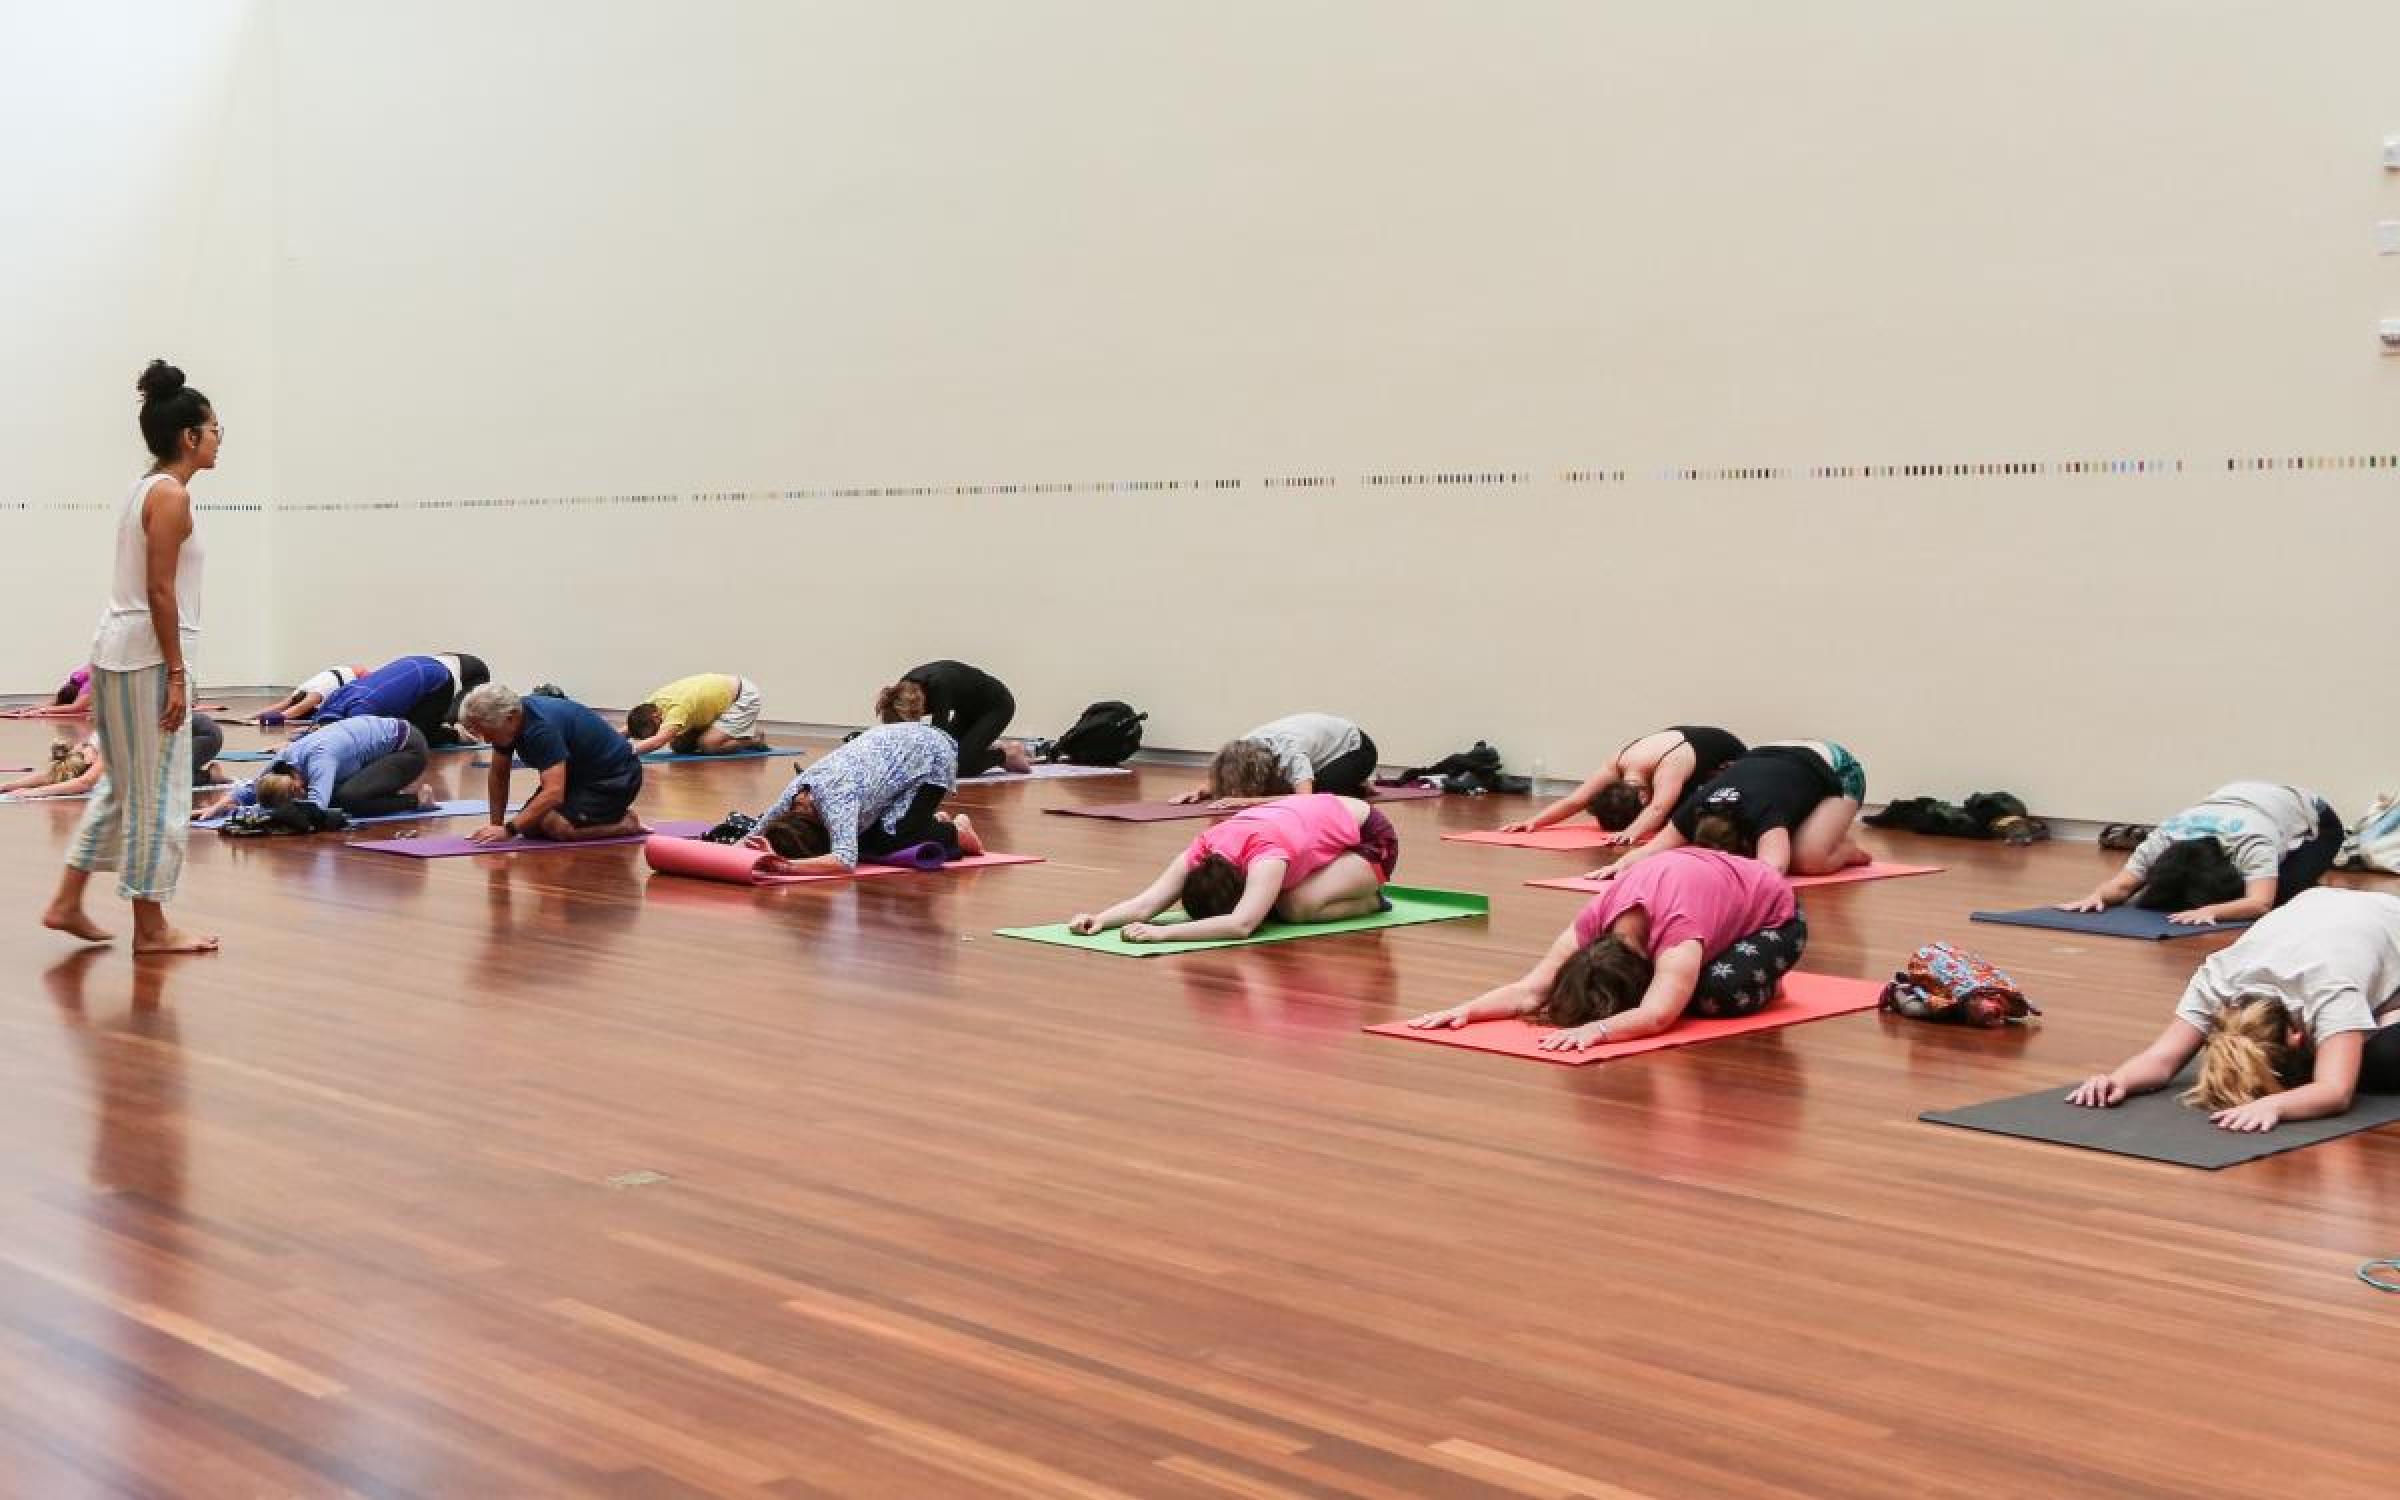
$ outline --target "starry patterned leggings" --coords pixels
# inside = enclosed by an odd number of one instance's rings
[[[1687,1011],[1693,1016],[1718,1018],[1748,1016],[1761,1010],[1773,999],[1780,978],[1797,964],[1806,944],[1807,929],[1804,915],[1796,909],[1793,917],[1782,925],[1754,932],[1707,960]]]

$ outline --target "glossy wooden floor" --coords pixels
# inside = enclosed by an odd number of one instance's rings
[[[1397,806],[1405,880],[1488,891],[1493,918],[1266,948],[1128,962],[990,937],[1128,892],[1192,831],[1040,816],[1047,802],[1132,795],[1136,782],[1095,780],[966,792],[995,847],[1048,855],[1032,868],[758,894],[646,879],[637,849],[421,862],[345,853],[335,841],[196,842],[179,914],[226,936],[221,956],[136,963],[120,950],[82,953],[32,923],[78,808],[0,808],[0,972],[10,976],[0,1110],[0,1492],[19,1497],[1322,1496],[2389,1496],[2400,1305],[2351,1279],[2360,1258],[2400,1252],[2400,1132],[2358,1137],[2212,1175],[1921,1126],[1915,1113],[2078,1076],[2147,1040],[2210,940],[2153,946],[1966,925],[1968,908],[2080,892],[2110,858],[2083,844],[2020,851],[1890,838],[1877,847],[1949,874],[1810,893],[1811,969],[1879,978],[1921,939],[1958,938],[2015,970],[2050,1014],[2031,1032],[1960,1033],[1860,1016],[1577,1070],[1363,1036],[1358,1027],[1445,1003],[1516,971],[1573,911],[1576,897],[1521,887],[1579,857],[1439,844],[1437,830],[1489,825],[1517,805],[1465,799]],[[743,765],[658,768],[641,806],[657,817],[761,806],[784,773]],[[0,762],[39,752],[43,725],[1,724]],[[1187,777],[1149,769],[1137,786],[1155,796]]]

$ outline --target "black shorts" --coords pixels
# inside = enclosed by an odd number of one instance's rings
[[[643,784],[642,765],[637,761],[628,772],[608,777],[580,782],[570,777],[559,812],[576,827],[590,827],[619,821],[629,811]]]

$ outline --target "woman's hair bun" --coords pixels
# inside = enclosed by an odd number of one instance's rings
[[[186,378],[181,370],[160,359],[153,359],[137,381],[137,388],[147,401],[160,401],[170,398],[185,388]]]

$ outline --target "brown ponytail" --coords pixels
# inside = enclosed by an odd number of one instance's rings
[[[2287,1075],[2299,1062],[2299,1051],[2287,1042],[2296,1020],[2280,999],[2262,995],[2245,998],[2216,1012],[2200,1049],[2198,1082],[2181,1097],[2186,1106],[2209,1110],[2231,1109],[2283,1090]]]

